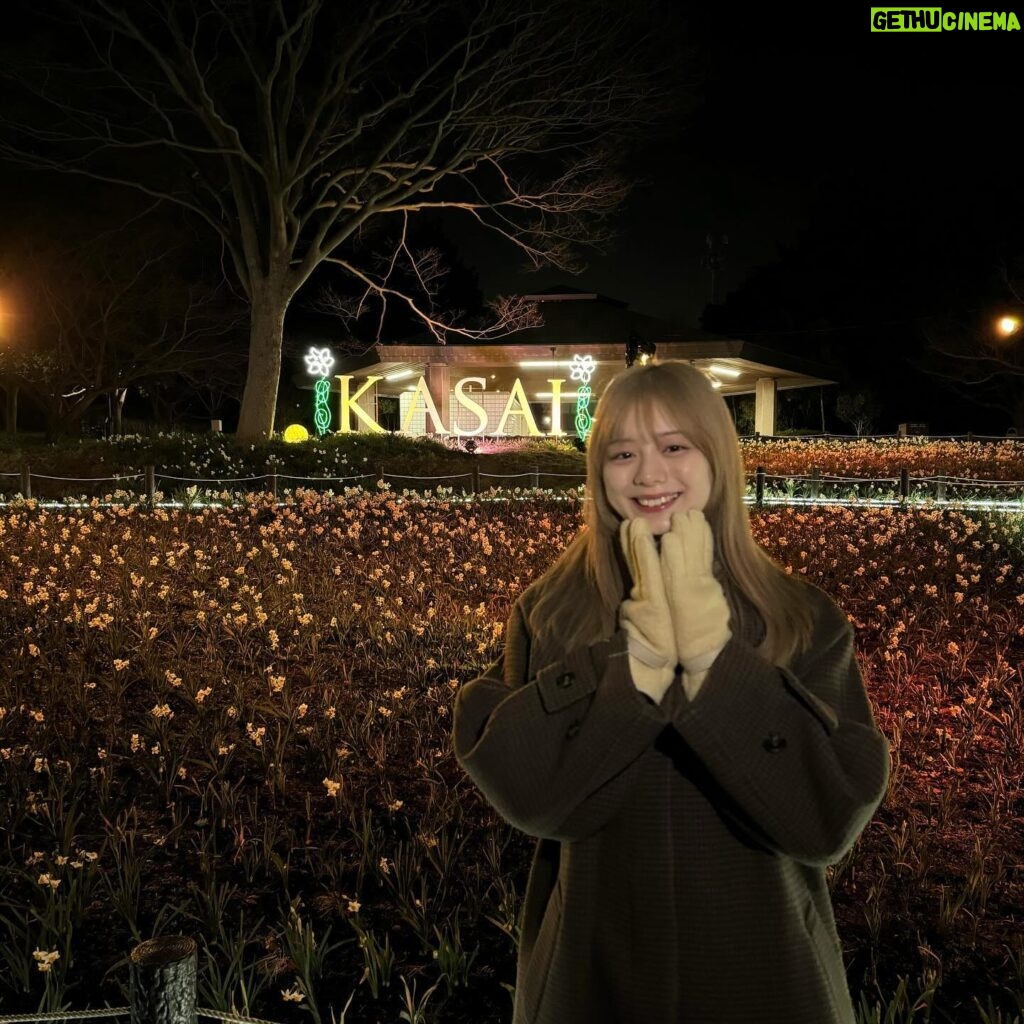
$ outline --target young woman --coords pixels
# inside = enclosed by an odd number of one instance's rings
[[[556,563],[521,595],[510,616],[503,658],[460,690],[455,704],[453,742],[459,762],[503,819],[537,839],[522,916],[513,1024],[855,1024],[824,869],[850,850],[887,792],[890,746],[876,725],[856,660],[849,618],[821,589],[781,568],[753,539],[743,498],[745,482],[737,436],[726,404],[702,373],[681,362],[651,363],[626,370],[609,384],[599,402],[588,447],[584,527]]]

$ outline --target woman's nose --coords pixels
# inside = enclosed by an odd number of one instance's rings
[[[638,467],[635,476],[635,483],[640,487],[662,482],[666,479],[663,461],[655,457],[645,459],[638,463]]]

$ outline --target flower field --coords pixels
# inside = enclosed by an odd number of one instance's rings
[[[478,1022],[510,1020],[517,920],[533,841],[496,819],[450,751],[454,692],[499,656],[511,603],[576,534],[580,520],[576,500],[404,501],[386,493],[329,498],[299,490],[280,506],[254,494],[236,509],[169,510],[136,505],[60,510],[11,506],[0,518],[0,965],[0,1013],[127,1003],[127,954],[136,942],[160,934],[193,934],[199,946],[199,1005],[285,1021]],[[830,593],[851,617],[870,698],[892,749],[893,769],[887,797],[852,852],[828,872],[851,990],[867,1019],[910,1020],[914,1001],[932,1006],[932,1020],[989,1023],[1024,1015],[1024,681],[1024,526],[1019,515],[822,507],[750,511],[755,535],[771,554]]]

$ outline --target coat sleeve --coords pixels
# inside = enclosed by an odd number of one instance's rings
[[[509,618],[504,655],[481,676],[465,684],[457,694],[453,716],[453,745],[457,760],[501,817],[518,829],[534,837],[573,841],[589,837],[608,823],[622,803],[636,775],[639,759],[669,722],[667,714],[634,687],[629,671],[625,635],[621,630],[597,644],[576,647],[529,678],[529,638],[520,599]]]
[[[746,640],[731,638],[712,665],[695,701],[678,701],[672,723],[727,796],[725,814],[773,851],[818,868],[838,861],[852,847],[886,794],[890,771],[889,743],[876,725],[855,654],[853,629],[845,613],[827,597],[818,615],[811,647],[788,668],[767,663]]]

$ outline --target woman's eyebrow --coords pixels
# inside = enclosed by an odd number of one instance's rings
[[[681,430],[672,430],[657,434],[657,438],[675,435],[685,436]],[[634,439],[630,438],[614,438],[608,444],[627,443],[636,443]]]

